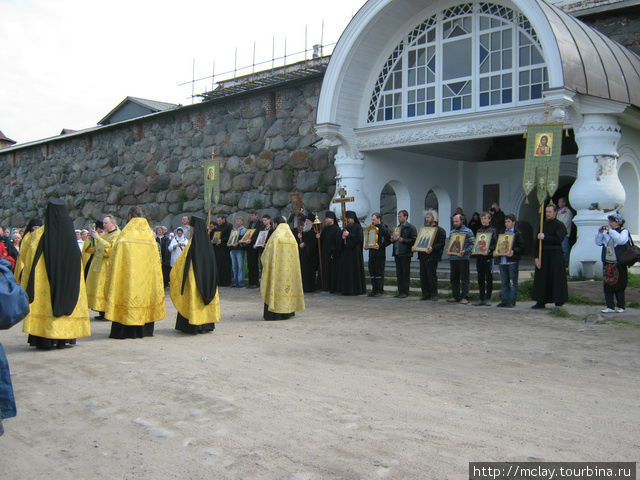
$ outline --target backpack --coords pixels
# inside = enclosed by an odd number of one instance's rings
[[[27,295],[23,288],[17,284],[11,271],[9,262],[5,260],[0,260],[0,330],[8,329],[25,318],[29,312],[29,304]]]

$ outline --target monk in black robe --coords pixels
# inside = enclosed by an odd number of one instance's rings
[[[217,218],[217,223],[215,231],[220,233],[219,239],[216,239],[214,232],[213,241],[215,249],[216,262],[218,270],[218,286],[230,286],[232,277],[230,251],[227,245],[232,229],[232,226],[226,221],[226,217],[220,214]]]
[[[342,238],[340,259],[338,271],[338,291],[344,295],[358,295],[366,293],[366,286],[364,272],[363,245],[364,239],[364,232],[355,212],[347,210],[346,214],[347,224],[342,233],[341,238]]]
[[[302,228],[298,234],[299,244],[300,262],[302,275],[303,291],[307,293],[316,291],[318,287],[318,267],[319,263],[318,248],[318,241],[313,226],[313,221],[312,217],[302,216],[301,221]]]
[[[322,289],[334,294],[337,290],[337,276],[341,245],[341,231],[337,223],[335,214],[331,211],[325,212],[325,226],[320,234],[323,269],[323,285]]]
[[[562,242],[567,234],[566,226],[560,221],[556,219],[557,209],[556,205],[548,205],[545,210],[545,221],[543,227],[543,232],[538,234],[538,239],[542,241],[542,260],[536,258],[535,262],[536,266],[534,277],[534,283],[532,296],[536,303],[532,308],[539,309],[544,308],[546,303],[553,303],[558,307],[568,301],[568,288],[562,248]]]

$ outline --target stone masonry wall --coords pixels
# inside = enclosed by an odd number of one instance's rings
[[[172,227],[178,226],[181,214],[204,213],[202,162],[210,159],[212,147],[221,161],[221,196],[218,211],[226,214],[256,210],[263,213],[288,215],[291,211],[289,193],[300,190],[305,211],[319,212],[327,208],[335,189],[334,151],[312,147],[319,139],[313,129],[322,79],[317,78],[271,90],[202,103],[78,136],[54,140],[13,152],[0,153],[0,185],[4,195],[0,208],[0,224],[22,226],[33,216],[42,216],[48,197],[64,198],[77,227],[84,227],[106,214],[113,214],[121,222],[132,205],[141,205],[152,225],[159,223]]]

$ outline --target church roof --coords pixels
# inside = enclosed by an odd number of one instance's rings
[[[178,107],[179,105],[170,103],[151,100],[137,97],[128,96],[114,108],[103,118],[97,124],[102,125],[110,123],[110,119],[126,105],[132,103],[141,107],[147,111],[145,114],[158,112],[172,109]]]
[[[548,21],[556,39],[561,60],[564,79],[564,87],[579,93],[640,106],[640,57],[628,49],[580,21],[557,6],[549,4],[542,0],[536,0]]]
[[[10,142],[10,143],[14,144],[17,142],[7,137],[0,131],[0,141]]]

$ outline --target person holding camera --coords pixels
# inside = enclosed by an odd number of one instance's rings
[[[628,270],[626,266],[620,263],[620,255],[627,246],[630,240],[629,231],[623,228],[625,221],[623,217],[618,213],[614,213],[608,216],[608,225],[601,226],[596,235],[595,241],[597,246],[602,246],[601,258],[603,267],[603,285],[606,308],[602,310],[602,313],[621,313],[625,311],[625,291],[628,279]],[[614,297],[617,304],[615,307]]]
[[[491,206],[489,212],[491,215],[491,219],[490,226],[495,229],[497,233],[503,233],[505,228],[505,213],[501,209],[498,203],[494,202]]]

